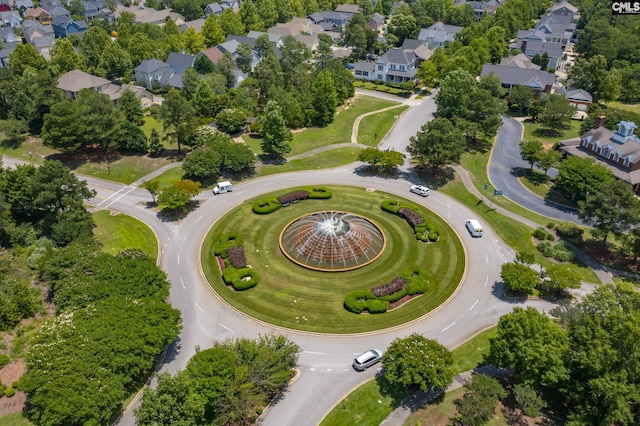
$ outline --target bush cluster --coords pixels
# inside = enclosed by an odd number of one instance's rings
[[[554,240],[554,236],[543,228],[539,227],[534,230],[533,235],[533,236],[539,240],[548,240],[552,241]]]
[[[439,233],[436,226],[433,222],[425,220],[418,212],[394,200],[384,200],[381,205],[381,209],[386,212],[403,217],[413,227],[416,238],[420,241],[427,242],[436,242],[439,238]]]
[[[9,398],[14,396],[15,394],[15,390],[12,388],[8,388],[4,390],[4,396]]]
[[[269,214],[290,203],[306,199],[330,199],[333,193],[328,188],[311,186],[312,187],[305,187],[282,195],[278,197],[271,197],[254,202],[252,209],[255,214]]]
[[[218,239],[214,245],[214,254],[221,257],[225,258],[229,257],[227,252],[230,247],[237,246],[242,246],[243,242],[242,238],[236,234],[224,234]]]
[[[2,354],[0,354],[0,368],[4,367],[4,366],[10,362],[10,358],[6,355]]]
[[[538,251],[546,257],[553,258],[559,261],[564,262],[569,262],[575,259],[576,255],[575,251],[569,246],[566,243],[562,242],[555,244],[553,244],[547,241],[542,241],[544,242],[539,243],[537,247]]]
[[[223,275],[223,279],[225,284],[233,286],[236,291],[243,291],[256,286],[258,282],[258,275],[254,269],[247,267],[237,269],[233,267],[224,268]]]
[[[577,225],[571,222],[564,222],[556,226],[556,231],[558,235],[566,239],[574,244],[580,244],[584,230]]]
[[[357,290],[349,293],[345,296],[344,307],[349,311],[358,314],[366,310],[371,314],[378,313],[383,313],[387,311],[389,304],[401,299],[407,295],[413,295],[425,293],[428,288],[429,281],[427,277],[427,271],[421,268],[414,267],[406,269],[400,277],[396,277],[391,282],[375,288],[371,290]]]
[[[246,267],[247,264],[245,255],[244,250],[242,246],[233,246],[228,248],[227,252],[229,260],[234,268],[238,269]]]

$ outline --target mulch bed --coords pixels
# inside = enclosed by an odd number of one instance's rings
[[[21,411],[25,408],[26,398],[26,394],[17,390],[14,396],[9,398],[5,397],[0,398],[0,416]],[[0,381],[7,386],[11,386],[14,381],[18,381],[24,373],[26,368],[24,361],[18,361],[5,365],[0,371]]]
[[[416,295],[407,295],[400,299],[394,302],[390,303],[388,307],[388,311],[390,311],[401,306],[403,304],[407,302],[412,299],[421,296],[418,294]]]

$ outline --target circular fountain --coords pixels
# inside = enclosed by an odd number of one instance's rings
[[[284,254],[292,261],[304,267],[315,270],[336,272],[350,270],[362,267],[376,260],[383,252],[385,245],[385,237],[379,227],[372,222],[358,215],[344,212],[331,211],[315,212],[298,218],[288,224],[280,234],[280,247]]]

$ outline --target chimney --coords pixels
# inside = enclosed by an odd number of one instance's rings
[[[521,47],[520,49],[522,53],[526,55],[527,40],[522,40]]]
[[[595,124],[595,127],[593,128],[600,128],[604,126],[605,119],[606,117],[604,113],[601,113],[598,117],[598,119]]]

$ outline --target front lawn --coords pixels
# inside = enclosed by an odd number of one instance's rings
[[[154,234],[149,227],[139,220],[127,215],[106,210],[102,210],[93,214],[94,220],[96,224],[94,231],[96,238],[102,245],[102,251],[111,254],[115,254],[121,250],[132,248],[141,250],[153,259],[157,259],[158,254],[157,241]]]
[[[266,165],[257,167],[257,176],[263,176],[280,173],[305,170],[314,170],[337,167],[357,161],[358,156],[362,149],[357,147],[347,147],[334,149],[323,152],[307,157],[288,161],[280,165]]]
[[[534,140],[539,140],[546,145],[552,145],[563,140],[575,138],[580,136],[580,127],[583,121],[575,120],[569,120],[567,129],[554,129],[550,131],[547,127],[539,123],[535,123],[527,121],[523,123],[525,128],[524,133],[523,140],[529,141]]]
[[[408,109],[408,106],[399,106],[399,107],[378,113],[365,117],[360,121],[358,129],[358,135],[357,139],[358,143],[374,147],[378,145],[393,126],[401,114]]]

